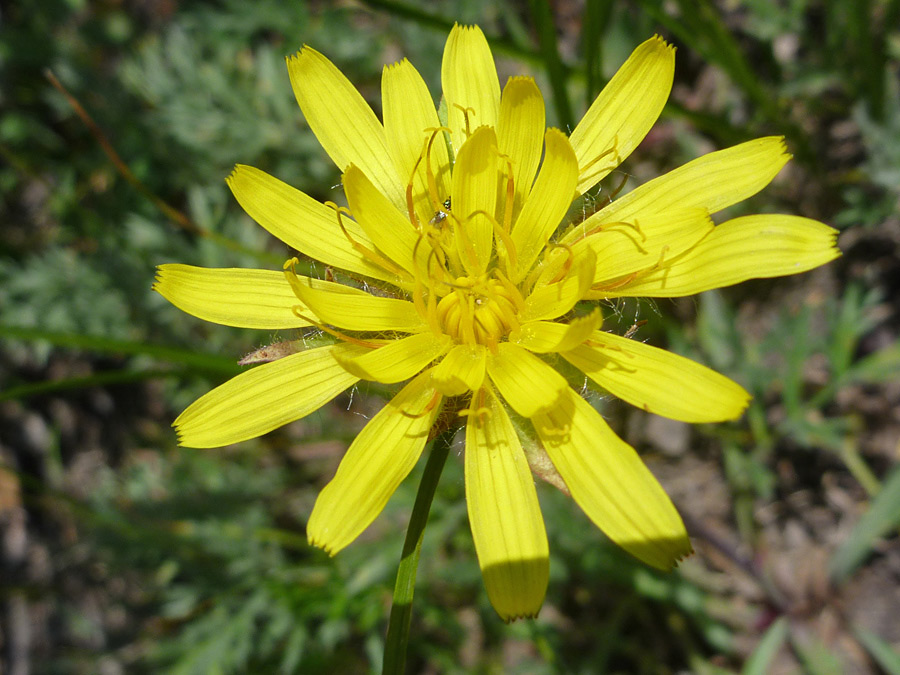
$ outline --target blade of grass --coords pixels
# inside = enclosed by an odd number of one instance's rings
[[[746,661],[740,675],[766,675],[770,670],[771,665],[778,652],[787,641],[789,629],[788,620],[784,617],[779,617],[767,630],[752,653]]]
[[[584,68],[586,80],[585,93],[585,106],[589,108],[600,89],[600,83],[604,80],[603,73],[603,57],[602,48],[604,32],[612,13],[613,3],[609,0],[587,0],[581,35],[582,48],[584,53]]]
[[[55,393],[61,391],[130,383],[146,380],[186,374],[168,369],[155,369],[143,370],[126,369],[99,373],[89,376],[68,378],[57,380],[49,380],[7,388],[0,392],[0,401],[19,399],[42,394]]]
[[[844,675],[841,662],[837,655],[821,642],[817,641],[802,642],[796,635],[791,635],[792,648],[804,667],[804,672],[810,675]]]
[[[561,60],[558,47],[555,22],[550,4],[544,0],[529,0],[529,5],[535,30],[538,36],[539,46],[547,76],[551,86],[555,111],[560,128],[570,130],[574,128],[574,120],[567,89],[569,78],[569,69]]]
[[[860,626],[854,626],[853,631],[858,639],[868,651],[870,655],[882,670],[888,675],[900,675],[900,654],[893,647],[880,637],[874,633]]]
[[[778,129],[788,138],[795,157],[814,170],[818,168],[817,156],[805,132],[784,114],[773,95],[760,85],[758,78],[728,29],[720,20],[718,10],[706,0],[699,4],[692,0],[678,0],[681,18],[671,17],[658,0],[642,0],[641,6],[652,18],[680,41],[697,51],[706,62],[720,66],[762,114],[766,122]]]
[[[838,584],[846,580],[863,561],[880,538],[900,526],[900,466],[896,466],[882,485],[881,489],[872,501],[869,509],[855,526],[847,539],[838,547],[829,563],[829,574],[834,583]]]
[[[145,355],[171,363],[184,365],[191,369],[230,375],[240,372],[240,368],[233,359],[217,355],[198,353],[187,349],[87,335],[55,332],[32,328],[0,325],[0,337],[18,339],[28,341],[45,341],[57,346],[103,353],[130,355]]]

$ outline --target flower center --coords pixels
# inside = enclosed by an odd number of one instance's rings
[[[442,330],[457,341],[464,344],[480,344],[488,346],[495,346],[511,331],[518,327],[516,289],[509,287],[497,279],[474,279],[470,277],[460,277],[453,284],[454,290],[440,300],[437,306],[437,317]]]

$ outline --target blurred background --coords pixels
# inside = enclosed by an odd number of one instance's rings
[[[538,486],[551,546],[551,585],[539,619],[504,625],[490,606],[480,578],[466,515],[460,443],[445,469],[425,537],[411,633],[409,673],[900,673],[900,340],[900,0],[556,0],[437,0],[426,5],[383,1],[330,2],[126,0],[12,0],[0,14],[0,673],[286,673],[379,671],[393,582],[421,464],[362,538],[332,560],[306,543],[304,527],[314,501],[352,438],[383,401],[374,391],[357,388],[321,411],[259,439],[214,451],[178,448],[170,422],[189,402],[239,371],[238,358],[283,336],[217,326],[183,314],[150,290],[157,263],[278,268],[290,253],[240,211],[223,181],[235,163],[253,164],[321,199],[335,198],[340,175],[307,129],[292,94],[283,58],[308,43],[332,58],[379,112],[382,65],[408,56],[438,99],[442,48],[453,21],[480,24],[490,39],[501,76],[531,74],[546,97],[549,124],[569,130],[633,47],[657,32],[678,46],[675,90],[659,124],[603,189],[631,188],[706,152],[762,135],[783,134],[795,158],[763,193],[727,213],[782,212],[817,218],[841,230],[842,259],[800,277],[751,282],[692,298],[604,306],[606,327],[620,333],[639,323],[636,337],[694,358],[736,379],[755,396],[746,416],[734,423],[695,427],[650,416],[602,395],[593,399],[614,428],[639,450],[684,514],[697,553],[670,575],[657,574],[614,548],[570,500],[546,484]]]

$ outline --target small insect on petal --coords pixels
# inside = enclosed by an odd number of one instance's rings
[[[282,341],[267,345],[251,352],[238,361],[238,365],[246,365],[271,362],[298,352],[302,350],[302,341]]]

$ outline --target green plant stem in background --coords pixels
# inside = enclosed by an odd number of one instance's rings
[[[437,437],[433,443],[417,493],[404,544],[393,596],[383,662],[383,675],[402,674],[405,669],[406,655],[412,611],[412,604],[418,563],[425,529],[433,498],[457,428],[450,428]]]
[[[121,340],[100,336],[48,331],[36,328],[0,325],[0,337],[30,341],[45,341],[56,346],[99,353],[129,355],[142,355],[185,366],[193,370],[226,375],[233,375],[241,372],[241,368],[232,358],[211,354],[206,354],[187,349],[134,341]]]
[[[602,44],[606,28],[611,18],[613,6],[612,0],[588,0],[586,4],[582,32],[582,48],[584,52],[585,86],[585,109],[589,108],[604,83],[603,74],[603,59]]]
[[[552,89],[554,106],[560,127],[568,131],[574,128],[574,120],[567,90],[569,75],[568,69],[561,59],[557,41],[554,17],[550,5],[544,0],[530,0],[529,4],[535,29],[538,35],[540,51],[548,79]]]

